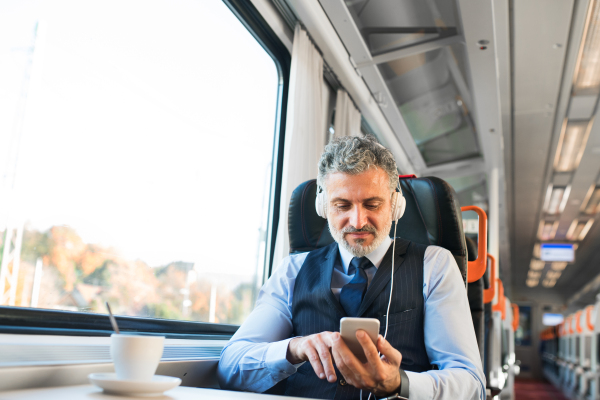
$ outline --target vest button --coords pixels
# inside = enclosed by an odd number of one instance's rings
[[[344,379],[340,379],[339,383],[341,386],[345,386],[346,385],[346,381]]]

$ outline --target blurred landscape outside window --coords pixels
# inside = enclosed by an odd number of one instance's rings
[[[109,301],[114,312],[123,315],[240,324],[251,311],[262,280],[279,76],[274,61],[220,0],[185,1],[88,0],[16,1],[0,2],[0,170],[3,176],[0,197],[0,290],[0,305],[106,313],[104,302]]]

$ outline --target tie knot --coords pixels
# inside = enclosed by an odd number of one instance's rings
[[[373,265],[370,260],[366,257],[354,257],[351,261],[349,266],[348,275],[354,275],[354,274],[358,269],[362,269],[365,270],[369,268]]]

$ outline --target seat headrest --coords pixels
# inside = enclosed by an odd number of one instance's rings
[[[467,248],[468,256],[468,261],[470,262],[476,260],[478,255],[478,247],[476,242],[472,238],[465,236]],[[483,289],[489,289],[490,285],[489,280],[490,280],[489,275],[489,268],[486,268],[486,271],[482,277],[483,281]]]
[[[288,225],[290,249],[290,253],[293,254],[311,251],[331,244],[334,240],[329,231],[327,220],[317,215],[315,207],[315,202],[317,190],[316,180],[312,179],[301,184],[293,191],[290,202],[288,216]]]
[[[471,238],[467,237],[465,237],[468,257],[468,261],[475,261],[477,258],[478,252],[478,248],[476,243]]]
[[[465,239],[462,226],[462,216],[455,192],[451,186],[441,179],[434,177],[421,178],[401,179],[400,183],[403,195],[406,199],[406,210],[403,216],[399,221],[396,236],[419,243],[429,245],[436,245],[448,249],[455,258],[466,283],[467,261],[467,252]],[[291,197],[288,218],[290,253],[299,253],[314,250],[328,245],[334,241],[329,231],[327,221],[317,215],[315,208],[316,191],[317,187],[315,179],[303,183],[294,190]],[[389,234],[392,237],[394,226]]]
[[[438,177],[422,177],[424,178],[400,179],[401,190],[407,202],[405,215],[398,221],[396,236],[422,244],[435,245],[445,248],[453,254],[465,282],[467,271],[467,252],[462,223],[462,215],[455,191],[448,183]]]

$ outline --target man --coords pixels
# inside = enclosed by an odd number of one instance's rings
[[[218,377],[222,388],[262,392],[287,378],[285,394],[302,397],[338,399],[357,398],[364,392],[371,392],[378,398],[400,393],[411,399],[445,399],[460,400],[485,398],[485,381],[463,281],[453,256],[446,250],[436,246],[425,246],[396,238],[393,293],[390,311],[387,316],[393,248],[389,234],[392,222],[392,196],[398,186],[397,168],[391,152],[368,136],[364,138],[348,137],[335,140],[326,147],[319,164],[318,185],[325,192],[328,226],[336,243],[308,253],[289,256],[283,261],[261,290],[254,310],[223,350],[218,369]],[[340,318],[345,316],[379,318],[384,329],[388,322],[387,340],[380,335],[375,346],[362,330],[357,332],[357,338],[365,351],[367,362],[363,364],[351,353],[338,332]]]

